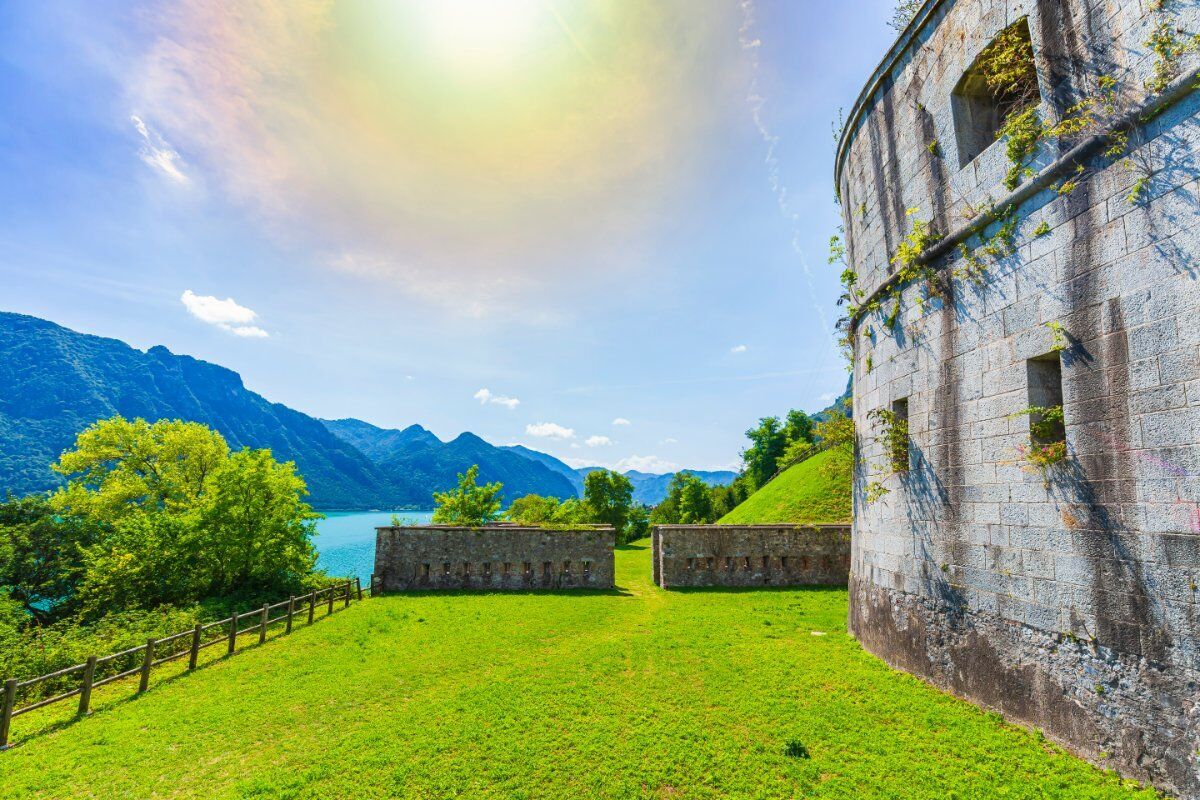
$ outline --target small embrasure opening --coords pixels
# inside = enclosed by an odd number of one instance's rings
[[[1059,353],[1054,353],[1027,361],[1027,377],[1029,406],[1027,410],[1031,441],[1035,447],[1053,446],[1065,442],[1065,420],[1063,410],[1063,389],[1061,360]]]
[[[894,400],[892,404],[892,422],[888,434],[888,443],[889,455],[894,472],[907,472],[910,468],[909,402],[907,397]]]
[[[1011,118],[1036,106],[1041,100],[1028,21],[1024,18],[1002,31],[981,53],[960,80],[952,95],[952,106],[960,167],[965,167],[1002,135],[1005,123]]]

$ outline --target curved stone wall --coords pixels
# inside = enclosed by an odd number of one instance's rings
[[[836,165],[849,260],[867,297],[887,297],[883,307],[854,319],[854,414],[859,436],[851,574],[850,628],[868,649],[898,667],[1046,733],[1092,761],[1184,796],[1200,798],[1200,653],[1197,649],[1200,549],[1200,131],[1195,52],[1173,63],[1174,82],[1162,93],[1144,88],[1161,59],[1146,43],[1163,24],[1184,38],[1200,31],[1197,3],[1078,0],[929,0],[873,76],[848,121]],[[1043,141],[1028,176],[1014,193],[1002,184],[1010,165],[1001,141],[969,160],[959,153],[952,94],[974,61],[1000,31],[1026,19],[1040,82],[1042,118],[1052,121],[1095,92],[1101,75],[1116,81],[1122,105],[1102,127],[1133,121],[1127,155],[1105,156],[1113,140],[1106,132],[1078,142]],[[1060,370],[1068,456],[1045,480],[1022,461],[1031,426],[1021,410],[1037,403],[1037,363]],[[946,239],[925,251],[940,298],[919,280],[892,293],[893,258],[915,218],[926,221]],[[901,401],[907,414],[910,468],[890,476],[876,412]],[[1011,205],[1016,226],[1013,253],[981,257],[977,232],[990,237]],[[983,264],[966,263],[959,242]]]

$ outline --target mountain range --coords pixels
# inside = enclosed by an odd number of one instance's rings
[[[584,475],[593,468],[575,469],[549,455],[519,445],[496,447],[469,431],[446,443],[418,424],[400,430],[384,429],[356,419],[319,420],[247,390],[237,372],[156,346],[142,352],[120,341],[76,332],[31,316],[0,312],[0,494],[21,495],[55,488],[62,479],[48,468],[74,441],[76,435],[96,420],[116,415],[153,421],[166,418],[202,422],[220,432],[232,447],[270,448],[277,459],[294,461],[308,484],[312,505],[323,509],[430,508],[433,492],[453,487],[457,474],[478,463],[481,481],[502,481],[508,499],[530,493],[566,498],[581,495]],[[628,471],[638,502],[659,502],[671,476]],[[736,473],[696,473],[715,483],[728,483]]]

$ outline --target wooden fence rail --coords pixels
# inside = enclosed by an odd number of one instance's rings
[[[228,655],[236,651],[238,637],[258,632],[258,644],[265,643],[268,627],[285,623],[284,635],[292,632],[294,618],[304,603],[308,603],[307,622],[311,625],[316,618],[315,611],[318,604],[327,606],[325,616],[334,613],[335,599],[344,600],[343,608],[348,608],[352,599],[361,601],[363,597],[361,581],[356,578],[335,585],[247,612],[233,614],[225,619],[205,624],[159,639],[151,638],[144,644],[103,656],[89,656],[86,662],[23,681],[9,679],[4,682],[0,703],[0,750],[8,749],[12,720],[16,717],[73,697],[79,696],[78,715],[89,713],[92,691],[96,688],[135,675],[139,676],[138,695],[148,690],[150,674],[153,668],[188,656],[188,671],[196,669],[200,650],[226,642]],[[75,688],[22,706],[17,705],[18,695],[48,681],[77,675],[79,682]],[[116,661],[119,666],[134,665],[99,679],[95,678],[97,669]],[[250,627],[240,627],[239,621],[257,617],[257,624]]]

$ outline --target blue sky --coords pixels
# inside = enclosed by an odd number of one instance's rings
[[[522,443],[579,463],[650,469],[732,467],[755,419],[797,407],[816,411],[842,390],[848,376],[831,342],[838,275],[825,264],[826,243],[839,221],[833,199],[831,121],[855,96],[892,39],[887,0],[860,3],[574,0],[445,0],[434,9],[420,0],[185,2],[172,3],[52,2],[0,5],[0,307],[147,348],[156,344],[237,370],[252,390],[315,416],[360,418],[388,428],[420,423],[445,439],[469,429],[496,443]]]

